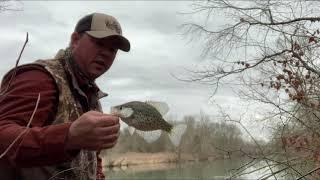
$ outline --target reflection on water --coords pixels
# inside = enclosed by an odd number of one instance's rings
[[[114,180],[119,179],[161,179],[165,180],[180,179],[227,179],[230,175],[230,170],[239,167],[241,161],[222,160],[211,162],[194,162],[178,164],[160,164],[144,165],[130,166],[125,168],[121,168],[108,169],[106,172],[106,179]]]
[[[209,161],[203,162],[193,162],[178,164],[170,163],[172,164],[153,164],[139,165],[119,168],[107,169],[106,172],[106,179],[111,180],[124,180],[128,179],[139,180],[147,179],[176,180],[189,180],[193,179],[202,180],[209,179],[207,180],[216,179],[229,179],[231,175],[231,170],[234,170],[247,163],[245,160],[218,160],[210,162]],[[265,162],[261,162],[256,164],[256,166],[250,168],[245,171],[243,176],[240,178],[244,180],[259,179],[266,176],[266,174],[270,174],[269,168],[260,168],[265,166]],[[292,179],[279,174],[281,176],[277,176],[277,180]],[[276,179],[271,177],[267,179]],[[257,168],[260,171],[256,171]],[[230,179],[236,179],[235,177]],[[249,174],[245,173],[252,172]]]
[[[132,166],[122,166],[121,168],[119,167],[113,167],[112,169],[108,169],[107,172],[108,173],[110,173],[110,171],[115,173],[125,171],[125,173],[129,174],[130,173],[135,173],[149,171],[164,171],[172,169],[176,169],[177,168],[177,164],[173,163],[160,163],[156,164],[144,164]]]

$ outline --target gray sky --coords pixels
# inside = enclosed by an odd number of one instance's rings
[[[98,1],[94,2],[90,1],[52,1],[48,2],[38,1],[23,1],[15,4],[23,11],[6,11],[0,13],[1,28],[0,33],[0,55],[1,59],[0,76],[13,67],[25,39],[27,31],[29,35],[29,41],[21,59],[20,64],[28,63],[41,58],[52,58],[59,49],[64,48],[68,45],[70,36],[78,19],[89,13],[96,12],[101,12],[109,14],[117,18],[122,26],[123,33],[131,43],[131,49],[129,53],[120,52],[110,70],[96,81],[103,91],[109,93],[108,97],[102,99],[103,110],[108,113],[111,106],[134,100],[144,101],[149,100],[166,101],[170,108],[169,113],[179,118],[185,115],[197,114],[201,111],[213,115],[217,114],[217,107],[210,104],[209,99],[212,92],[212,87],[197,83],[186,83],[173,78],[170,74],[181,76],[186,74],[183,68],[195,69],[203,63],[201,55],[201,44],[194,42],[190,42],[188,38],[182,34],[182,30],[178,28],[181,24],[194,21],[199,21],[198,17],[178,13],[191,11],[191,1],[114,1],[109,2]],[[214,97],[215,102],[237,117],[242,113],[240,100],[232,94],[232,90],[222,87]],[[223,17],[215,17],[216,25],[223,22]]]

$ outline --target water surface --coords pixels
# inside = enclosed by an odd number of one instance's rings
[[[106,179],[113,180],[124,179],[122,180],[129,179],[159,179],[166,180],[183,179],[187,180],[192,179],[226,179],[231,176],[230,170],[237,168],[241,165],[242,161],[220,160],[210,162],[193,162],[177,164],[172,163],[170,164],[161,164],[143,165],[131,166],[122,168],[118,168],[108,169],[106,172]],[[243,178],[246,179],[250,177],[248,176]]]

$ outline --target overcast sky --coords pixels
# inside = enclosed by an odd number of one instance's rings
[[[70,36],[78,19],[87,14],[94,12],[100,12],[109,14],[117,18],[121,24],[124,36],[128,38],[131,43],[131,49],[130,53],[119,52],[115,62],[109,71],[96,81],[103,91],[109,93],[108,97],[102,99],[103,110],[108,113],[111,106],[134,100],[144,101],[149,100],[166,101],[170,108],[169,113],[180,118],[185,115],[196,114],[202,111],[212,115],[217,115],[217,107],[210,104],[209,100],[212,93],[212,87],[203,84],[182,82],[174,78],[171,74],[187,77],[184,68],[195,69],[204,61],[201,55],[202,48],[200,43],[190,42],[179,27],[183,23],[199,21],[199,17],[180,14],[191,11],[191,1],[115,1],[107,2],[99,1],[95,2],[87,1],[52,1],[48,2],[34,1],[22,1],[15,5],[22,11],[6,11],[0,13],[1,28],[0,33],[0,55],[1,59],[0,76],[13,67],[25,39],[26,33],[29,32],[29,41],[21,59],[20,64],[28,63],[41,58],[52,58],[59,49],[67,47]],[[242,113],[239,99],[232,94],[230,89],[224,88],[219,90],[213,99],[217,103],[236,116]],[[221,17],[215,17],[214,24],[219,24],[225,20]]]

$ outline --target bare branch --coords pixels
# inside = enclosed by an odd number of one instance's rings
[[[0,99],[1,102],[3,99],[7,94],[6,94],[8,90],[11,85],[11,84],[15,77],[17,72],[17,67],[19,64],[21,57],[26,45],[28,42],[28,32],[26,35],[26,38],[22,48],[16,61],[16,62],[13,74],[10,79],[7,85],[0,95],[1,96],[3,96],[2,99]]]
[[[31,124],[33,119],[38,107],[40,100],[40,94],[39,92],[35,107],[31,116],[25,129],[21,132],[19,134],[8,147],[0,156],[0,159],[4,157],[6,154],[19,139],[25,134],[29,131],[29,128]]]

